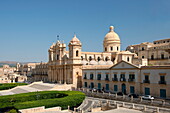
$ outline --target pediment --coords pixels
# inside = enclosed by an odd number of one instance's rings
[[[140,68],[137,66],[132,64],[125,61],[120,61],[122,62],[119,62],[111,67],[110,69],[127,69],[127,68],[131,69],[136,68]]]

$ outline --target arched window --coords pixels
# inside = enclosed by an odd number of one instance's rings
[[[79,51],[77,49],[76,53],[76,57],[80,56],[79,55]]]
[[[144,49],[144,47],[142,47],[142,52]]]
[[[164,59],[164,54],[161,54],[161,59]]]
[[[155,59],[154,58],[154,55],[151,55],[151,60]]]
[[[105,46],[105,51],[107,51],[107,48]]]
[[[99,56],[97,60],[100,61],[100,57]]]
[[[107,57],[106,56],[105,61],[108,61],[109,58]]]
[[[83,60],[83,56],[81,56],[82,61]]]
[[[59,60],[59,55],[57,53],[57,58],[55,59]]]
[[[129,57],[127,57],[127,61],[129,62]]]
[[[117,52],[119,49],[119,47],[117,47]]]
[[[111,45],[110,50],[113,51],[113,47]]]
[[[89,58],[89,61],[93,60],[92,59],[91,55]]]

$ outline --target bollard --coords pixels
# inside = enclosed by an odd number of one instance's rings
[[[125,107],[125,103],[123,101],[122,106],[123,107]]]
[[[115,97],[117,100],[117,94],[116,92]]]
[[[119,104],[116,104],[116,108],[119,109]]]
[[[141,98],[143,97],[140,97],[140,101],[141,103],[143,99]]]
[[[143,111],[146,111],[146,106],[143,106]]]
[[[153,103],[153,99],[151,99],[151,105]]]
[[[116,101],[114,101],[114,105],[116,105]]]
[[[109,100],[108,105],[109,107],[111,103],[111,102]]]
[[[133,101],[133,96],[131,94],[131,101]]]
[[[123,101],[125,99],[125,95],[123,93]]]
[[[158,112],[156,113],[159,113],[159,108],[158,106],[156,111]]]
[[[162,100],[162,106],[166,105],[165,104],[165,100]]]
[[[135,107],[133,103],[132,105],[132,109],[136,108]]]

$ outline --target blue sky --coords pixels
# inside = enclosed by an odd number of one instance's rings
[[[144,42],[152,42],[152,41],[166,38],[170,38],[170,0],[83,0],[18,0],[0,0],[0,61],[8,61],[33,62],[48,61],[48,49],[53,42],[56,42],[56,35],[60,35],[60,40],[64,40],[67,45],[72,38],[75,33],[81,41],[83,45],[83,51],[99,52],[103,50],[102,45],[105,34],[109,31],[109,26],[112,25],[115,27],[115,31],[119,34],[122,43],[121,47],[123,51],[128,45],[136,44]]]

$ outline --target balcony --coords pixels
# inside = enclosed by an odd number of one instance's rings
[[[128,82],[135,82],[135,79],[128,79]]]
[[[143,80],[143,83],[150,83],[150,80]]]
[[[112,81],[118,81],[118,78],[112,78]]]
[[[166,86],[166,81],[159,81],[159,84],[165,84]]]
[[[120,78],[120,81],[126,81],[126,78]]]
[[[109,78],[105,78],[106,81],[109,81]]]

